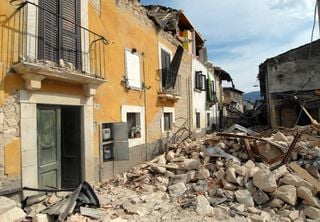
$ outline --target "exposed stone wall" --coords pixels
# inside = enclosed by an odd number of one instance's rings
[[[173,45],[177,46],[181,44],[175,37],[175,36],[170,33],[166,32],[162,30],[156,25],[154,23],[152,20],[150,20],[147,14],[147,10],[140,4],[138,0],[117,0],[118,4],[117,4],[120,9],[124,9],[128,10],[143,24],[150,27],[153,26],[156,31],[157,31],[159,36],[167,40],[173,44]],[[96,0],[90,0],[93,1],[98,1]]]
[[[139,0],[117,0],[117,5],[120,9],[124,9],[128,10],[142,23],[147,26],[152,26],[155,24],[148,18],[146,10],[143,6],[142,8],[141,4],[137,1]]]
[[[179,74],[181,77],[181,93],[182,97],[177,101],[175,108],[176,125],[180,127],[186,122],[185,128],[186,126],[189,130],[192,125],[192,117],[191,90],[192,90],[190,80],[190,74],[192,71],[191,61],[191,57],[188,53],[184,53],[181,64],[180,63]]]
[[[283,126],[284,127],[290,128],[295,126],[297,118],[296,107],[294,106],[284,106],[282,107],[281,108],[280,114],[281,116],[281,121],[279,125]]]
[[[162,134],[161,127],[161,119],[163,114],[163,110],[161,109],[156,113],[155,113],[151,122],[148,126],[147,133],[148,142],[151,142],[160,138],[161,138]]]
[[[8,189],[12,189],[12,188],[21,186],[20,180],[20,176],[11,177],[10,175],[5,175],[5,154],[4,150],[5,146],[9,144],[19,137],[20,132],[19,130],[20,110],[19,105],[17,102],[17,96],[9,96],[6,100],[5,104],[0,107],[0,190]],[[16,161],[20,162],[20,158],[18,156]]]

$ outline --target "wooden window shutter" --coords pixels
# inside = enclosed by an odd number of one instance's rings
[[[38,45],[39,50],[38,55],[39,59],[48,60],[52,61],[57,62],[59,57],[59,43],[58,39],[59,33],[59,18],[55,15],[59,13],[59,7],[58,0],[39,0],[39,6],[46,10],[40,9],[38,10],[39,16],[39,36]]]
[[[62,19],[60,28],[61,34],[61,49],[60,58],[63,58],[64,61],[72,63],[78,70],[81,66],[80,62],[81,54],[80,36],[81,38],[80,28],[72,23],[80,24],[80,1],[74,0],[62,0],[61,3],[61,16],[72,22],[69,22]]]
[[[39,9],[39,43],[38,41],[39,49],[39,59],[49,60],[58,63],[61,57],[66,62],[70,62],[79,70],[81,66],[81,35],[80,28],[72,23],[80,24],[80,1],[76,0],[39,0],[39,6],[44,9]],[[63,17],[61,19],[58,15]]]
[[[202,72],[200,71],[196,71],[195,74],[195,88],[197,89],[201,89],[201,83],[202,85],[201,80],[201,76]]]
[[[166,89],[168,89],[170,87],[168,77],[169,79],[170,72],[169,74],[169,69],[171,58],[170,54],[166,51],[162,49],[161,50],[161,64],[162,72],[161,70],[162,78],[161,76],[162,83],[162,87]]]
[[[170,65],[170,69],[172,77],[171,80],[170,85],[174,88],[177,77],[179,70],[179,69],[182,59],[184,49],[183,48],[181,45],[179,45],[174,56],[172,61]]]
[[[125,62],[127,79],[128,83],[127,87],[131,87],[140,89],[141,87],[141,68],[140,59],[139,55],[128,50],[125,50]]]

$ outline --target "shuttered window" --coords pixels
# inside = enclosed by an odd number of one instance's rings
[[[169,89],[170,87],[168,79],[170,78],[169,68],[171,60],[171,56],[168,52],[163,49],[161,49],[161,59],[162,77],[161,75],[162,87],[165,89]]]
[[[196,71],[195,74],[195,88],[202,91],[206,90],[206,76],[202,74],[202,71]]]
[[[125,50],[125,61],[127,80],[127,87],[137,88],[140,89],[141,87],[141,75],[140,58],[138,54],[136,53],[132,53],[131,51],[127,50]]]
[[[39,0],[40,9],[39,10],[39,57],[40,59],[49,60],[58,63],[60,58],[67,62],[72,63],[77,70],[81,67],[81,48],[80,44],[81,40],[80,28],[74,24],[80,24],[80,1],[74,0]]]
[[[164,116],[164,131],[172,130],[172,121],[173,123],[172,118],[173,114],[169,112],[165,112],[163,116]]]

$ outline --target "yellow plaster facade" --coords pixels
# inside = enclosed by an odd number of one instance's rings
[[[4,160],[5,170],[4,172],[7,177],[20,177],[21,175],[21,160],[20,139],[16,139],[11,143],[9,144],[4,147]]]
[[[133,5],[129,6],[119,1],[109,0],[101,1],[101,12],[100,14],[88,3],[88,29],[101,35],[111,42],[106,48],[104,61],[106,65],[106,82],[99,86],[97,89],[96,95],[92,97],[93,103],[93,134],[91,139],[93,146],[93,156],[95,160],[101,160],[101,153],[99,139],[99,125],[103,122],[122,122],[121,111],[121,106],[125,105],[140,106],[145,107],[146,138],[147,143],[155,141],[163,137],[159,122],[163,111],[163,107],[174,107],[176,103],[172,100],[166,101],[161,101],[158,97],[158,93],[160,89],[160,77],[157,70],[159,69],[159,43],[165,46],[175,53],[177,46],[166,37],[167,33],[162,33],[147,17],[136,12]],[[26,90],[25,85],[25,81],[20,74],[15,73],[10,69],[12,64],[16,63],[15,58],[19,58],[17,45],[8,43],[14,42],[17,39],[15,27],[16,21],[7,20],[14,12],[15,8],[6,1],[0,6],[0,21],[2,21],[0,29],[0,107],[5,104],[8,97],[14,95],[18,94],[20,90]],[[122,81],[126,73],[125,66],[125,50],[135,48],[140,55],[141,67],[141,81],[146,87],[142,87],[141,90],[130,90],[125,87]],[[41,81],[41,88],[37,92],[48,94],[60,94],[85,98],[84,88],[82,84],[74,82],[64,82],[59,80],[49,79],[45,79]],[[20,176],[21,168],[20,156],[21,152],[21,144],[26,143],[20,139],[20,135],[15,135],[11,142],[1,145],[6,145],[4,157],[5,173],[12,176]],[[184,53],[183,60],[191,62],[191,54]]]

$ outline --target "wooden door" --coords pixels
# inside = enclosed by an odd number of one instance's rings
[[[59,107],[49,106],[38,106],[37,115],[38,154],[38,173],[39,187],[41,188],[48,187],[52,187],[61,188],[61,161],[60,130],[60,119],[61,113]]]

